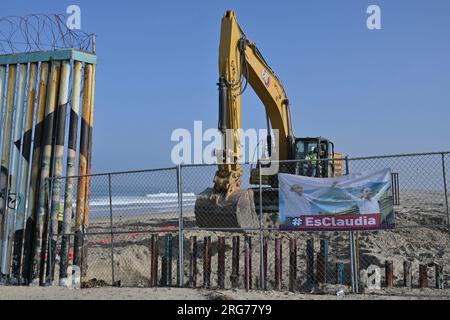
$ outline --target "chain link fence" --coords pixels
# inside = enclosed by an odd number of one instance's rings
[[[240,216],[235,220],[225,217],[226,208],[213,211],[202,208],[204,216],[196,215],[196,206],[212,187],[217,165],[197,165],[155,170],[91,175],[90,217],[84,228],[84,244],[87,248],[83,257],[82,283],[85,287],[102,285],[131,287],[176,286],[195,288],[228,289],[232,288],[322,293],[335,293],[341,289],[350,292],[375,292],[406,294],[418,288],[425,290],[448,289],[450,284],[450,252],[448,195],[450,176],[450,152],[346,159],[327,161],[297,161],[279,162],[281,172],[314,176],[334,176],[391,168],[392,175],[392,201],[394,205],[395,229],[372,231],[323,231],[319,232],[279,231],[278,194],[277,184],[256,172],[258,165],[242,164],[244,174],[240,181],[242,190],[241,205],[233,208]],[[367,287],[368,283],[382,288],[381,292]],[[249,217],[246,207],[249,203],[252,207]]]

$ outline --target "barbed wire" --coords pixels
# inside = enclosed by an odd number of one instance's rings
[[[85,51],[92,51],[92,35],[82,31],[69,29],[66,24],[66,17],[62,14],[31,14],[22,17],[16,16],[0,17],[0,54],[8,54],[22,52],[42,51],[69,48],[79,49]]]

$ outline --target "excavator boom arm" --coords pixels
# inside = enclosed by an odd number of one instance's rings
[[[240,130],[242,126],[242,95],[249,84],[264,104],[272,129],[278,130],[279,139],[276,143],[278,154],[281,160],[290,158],[290,149],[294,140],[290,121],[289,104],[285,91],[279,79],[265,61],[254,43],[248,40],[238,24],[233,11],[227,11],[223,17],[221,30],[219,62],[219,121],[218,126],[223,136],[223,149],[216,174],[214,178],[214,188],[206,190],[197,197],[195,208],[196,223],[201,227],[243,227],[252,228],[258,226],[259,222],[256,212],[253,191],[241,189],[242,169],[240,165]]]
[[[233,157],[231,159],[224,157],[224,165],[220,165],[215,178],[215,190],[220,191],[225,191],[229,194],[239,187],[239,179],[242,170],[238,164],[241,156],[239,130],[242,126],[242,95],[249,84],[263,103],[272,128],[278,131],[279,141],[277,141],[278,154],[281,160],[289,158],[290,149],[293,142],[293,135],[289,109],[289,101],[283,86],[281,82],[262,56],[255,44],[248,39],[240,27],[233,11],[227,11],[222,19],[219,56],[219,88],[220,92],[219,99],[219,129],[224,135],[224,146],[231,145],[227,139],[233,139],[232,150],[226,150],[226,154],[232,153]],[[232,135],[226,135],[226,129],[234,131]]]

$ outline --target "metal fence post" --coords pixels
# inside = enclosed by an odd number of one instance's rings
[[[260,224],[260,289],[264,288],[265,278],[264,267],[263,242],[264,244],[263,223],[263,213],[262,186],[262,184],[261,163],[259,163],[259,202]]]
[[[345,158],[346,171],[346,175],[349,175],[349,159],[347,155]]]
[[[443,153],[441,154],[442,158],[442,166],[443,174],[444,192],[445,196],[446,210],[448,221],[448,231],[450,237],[450,216],[449,207],[447,185],[446,167],[445,162],[445,154]]]
[[[350,251],[350,260],[351,278],[351,282],[352,292],[355,293],[359,293],[359,286],[358,282],[359,282],[358,268],[357,257],[356,250],[355,235],[353,231],[349,231]],[[345,157],[346,175],[350,175],[349,160],[348,156]]]
[[[355,243],[354,234],[351,230],[350,233],[350,258],[351,276],[351,280],[352,292],[354,293],[358,293],[359,289],[357,271],[356,260],[355,247]]]
[[[109,199],[110,219],[110,225],[111,245],[111,266],[112,284],[114,287],[115,283],[115,276],[114,255],[114,243],[113,222],[113,216],[112,195],[112,190],[111,175],[109,172],[108,177],[108,182],[109,188],[108,186],[109,195]]]
[[[182,176],[181,171],[182,167],[180,163],[176,168],[177,178],[178,199],[179,215],[179,229],[178,260],[178,264],[179,276],[178,274],[179,281],[178,285],[182,288],[184,283],[184,243],[183,220],[183,191]]]

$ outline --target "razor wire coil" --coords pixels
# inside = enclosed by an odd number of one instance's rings
[[[0,54],[12,54],[22,52],[29,52],[70,48],[88,51],[92,51],[92,35],[80,30],[73,30],[67,27],[66,22],[66,17],[62,14],[32,14],[21,17],[17,16],[0,17]]]

